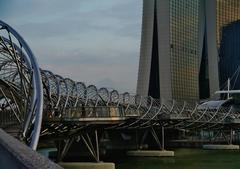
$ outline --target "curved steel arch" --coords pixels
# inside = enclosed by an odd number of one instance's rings
[[[24,39],[13,28],[4,22],[0,20],[0,24],[1,32],[0,30],[0,36],[5,38],[9,40],[11,46],[12,46],[15,57],[21,57],[25,57],[25,61],[30,62],[30,66],[32,67],[28,67],[32,70],[32,86],[33,90],[32,93],[31,102],[29,106],[29,111],[27,115],[25,122],[24,120],[23,137],[26,137],[28,131],[32,125],[31,123],[33,123],[33,128],[32,135],[29,141],[30,147],[36,150],[38,142],[41,129],[42,118],[43,108],[43,92],[41,75],[39,67],[35,57],[33,53]],[[22,53],[17,56],[16,55],[15,45],[16,46],[18,46],[24,54]],[[18,44],[14,43],[13,39],[18,42]],[[4,30],[6,32],[2,34],[4,34],[5,35],[1,35]],[[3,36],[8,34],[8,38]]]

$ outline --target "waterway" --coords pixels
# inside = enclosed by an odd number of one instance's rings
[[[175,149],[175,157],[160,157],[156,158],[148,157],[128,157],[124,156],[120,157],[115,161],[116,165],[116,169],[240,169],[240,150],[231,150],[233,151],[225,150],[217,151],[213,150],[191,149]]]

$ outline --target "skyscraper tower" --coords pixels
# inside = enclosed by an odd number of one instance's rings
[[[235,73],[238,68],[239,68],[240,64],[240,1],[238,0],[217,0],[216,11],[217,9],[217,17],[216,15],[217,23],[217,43],[219,54],[219,59],[220,81],[220,86],[223,88],[225,85],[228,78],[232,78],[231,85],[231,89],[240,89],[240,75],[236,74]]]
[[[224,35],[233,37],[237,24],[233,25],[228,25],[239,18],[240,5],[238,0],[143,0],[142,34],[141,43],[139,67],[137,89],[137,93],[145,96],[149,95],[153,97],[168,100],[178,100],[195,101],[200,99],[204,99],[216,96],[215,91],[219,90],[219,78],[222,79],[222,72],[219,76],[219,59],[221,64],[221,58],[227,51],[231,52],[231,40],[224,38]],[[227,49],[226,43],[229,43],[230,48]],[[239,43],[236,38],[235,44]],[[237,32],[235,35],[239,35]],[[239,58],[240,56],[235,56]]]

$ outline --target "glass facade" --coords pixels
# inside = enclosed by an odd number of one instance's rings
[[[220,47],[221,41],[223,36],[222,31],[224,27],[236,21],[239,21],[240,19],[240,1],[238,0],[216,0],[217,2],[217,42],[219,49]]]
[[[191,101],[199,99],[199,65],[200,61],[199,54],[198,38],[199,26],[199,12],[200,0],[170,0],[170,43],[171,75],[171,79],[172,91],[173,99]]]
[[[220,81],[220,88],[225,88],[227,79],[232,77],[240,64],[240,1],[238,0],[217,0],[217,41],[219,57],[219,61]],[[231,82],[232,86],[232,89],[240,89],[240,77],[236,78],[233,78]]]
[[[191,101],[196,101],[200,99],[207,99],[213,96],[214,92],[218,90],[224,85],[228,78],[232,76],[240,65],[240,0],[151,0],[144,0],[145,6],[143,12],[143,28],[141,52],[141,61],[139,77],[143,77],[138,82],[138,92],[144,95],[148,95],[157,98]],[[237,80],[234,79],[231,83],[235,85],[233,89],[240,89],[240,74]],[[145,83],[145,79],[149,79],[149,81]]]

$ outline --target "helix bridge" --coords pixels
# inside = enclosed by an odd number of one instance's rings
[[[86,144],[94,157],[99,161],[99,156],[98,152],[93,150],[89,134],[80,134],[89,131],[93,131],[93,137],[97,137],[97,130],[110,130],[114,131],[131,130],[137,129],[142,130],[152,129],[153,135],[157,137],[155,133],[155,129],[167,128],[193,130],[219,130],[227,128],[239,129],[240,119],[240,112],[233,106],[226,106],[229,102],[225,100],[220,100],[209,106],[203,106],[205,104],[171,101],[155,99],[150,96],[145,96],[133,95],[127,92],[121,93],[114,89],[98,88],[94,85],[87,86],[84,82],[77,82],[69,78],[62,77],[49,70],[41,69],[38,64],[36,58],[25,40],[10,26],[2,21],[0,21],[0,127],[35,150],[37,149],[39,139],[45,139],[58,138],[64,140],[68,143],[78,139],[82,139]],[[63,149],[62,155],[69,145],[67,143]]]

